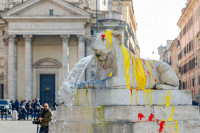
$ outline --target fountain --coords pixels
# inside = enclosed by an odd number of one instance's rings
[[[87,65],[94,56],[89,56],[81,60],[74,68],[65,79],[62,86],[58,92],[57,99],[58,103],[64,103],[64,106],[60,105],[57,110],[55,117],[50,124],[50,132],[53,133],[129,133],[160,133],[164,132],[169,133],[184,133],[197,133],[200,131],[199,110],[199,106],[192,106],[192,93],[188,90],[178,90],[178,79],[172,69],[166,63],[159,61],[141,59],[135,56],[120,43],[120,35],[115,31],[108,30],[104,33],[100,33],[96,38],[96,42],[93,49],[97,65],[96,76],[91,80],[84,82],[79,82],[82,75]]]

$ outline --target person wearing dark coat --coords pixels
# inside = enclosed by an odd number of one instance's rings
[[[34,116],[34,110],[30,105],[27,110],[27,119],[28,121],[28,116],[31,115],[32,120]]]
[[[36,100],[34,104],[34,109],[38,106],[40,108],[42,108],[41,104],[40,106],[39,98],[36,98]]]
[[[31,106],[34,110],[34,106],[35,100],[32,100]]]
[[[41,115],[39,118],[39,119],[41,122],[41,124],[39,125],[41,125],[39,133],[49,133],[49,123],[52,119],[53,114],[51,110],[49,109],[49,105],[46,103],[45,103],[42,110]]]
[[[5,120],[7,120],[8,110],[6,107],[3,107],[1,111],[1,118],[3,121],[3,117],[5,114]]]
[[[58,103],[55,101],[54,105],[54,109],[57,110]]]
[[[23,99],[20,103],[20,107],[25,106],[25,103]]]
[[[19,121],[22,117],[25,121],[25,117],[27,112],[24,106],[21,106],[19,110],[19,115],[18,119]]]
[[[12,109],[12,111],[15,110],[15,104],[13,100],[10,101],[10,102]]]
[[[31,107],[31,104],[30,99],[26,104],[25,108],[26,108],[27,111],[30,105]]]
[[[18,113],[19,111],[19,102],[16,98],[15,104],[15,108]]]
[[[34,110],[34,120],[39,117],[39,116],[41,112],[41,108],[38,106],[36,106]]]

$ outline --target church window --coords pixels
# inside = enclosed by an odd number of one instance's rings
[[[52,16],[53,16],[53,10],[51,8],[49,11],[49,15]]]

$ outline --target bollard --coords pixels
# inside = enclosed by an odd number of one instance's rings
[[[12,121],[16,121],[17,119],[17,112],[18,111],[14,110],[12,112]]]

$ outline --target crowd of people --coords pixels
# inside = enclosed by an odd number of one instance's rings
[[[33,124],[34,124],[40,124],[40,128],[39,133],[49,133],[49,123],[52,119],[53,114],[51,110],[49,107],[48,103],[44,103],[44,105],[42,106],[39,101],[39,98],[37,98],[34,100],[26,102],[27,101],[23,100],[20,103],[16,98],[16,101],[11,100],[10,103],[12,107],[12,111],[15,110],[18,112],[18,120],[24,119],[24,121],[27,117],[27,121],[30,115],[32,120],[33,120]],[[8,110],[6,107],[3,107],[1,111],[1,117],[3,121],[3,117],[4,115],[6,120],[7,120]],[[57,103],[54,103],[54,109],[56,109]],[[35,123],[35,119],[38,122],[36,123]]]
[[[12,109],[12,111],[15,110],[18,112],[18,120],[24,119],[23,120],[27,119],[28,120],[30,116],[33,121],[34,118],[34,120],[40,116],[37,115],[41,114],[41,112],[43,108],[44,107],[40,104],[39,99],[40,98],[37,98],[34,100],[26,102],[25,100],[19,101],[16,99],[15,101],[11,100],[10,102]],[[8,114],[8,108],[4,107],[3,107],[1,111],[1,117],[2,121],[4,116],[5,116],[5,120],[7,120]]]

